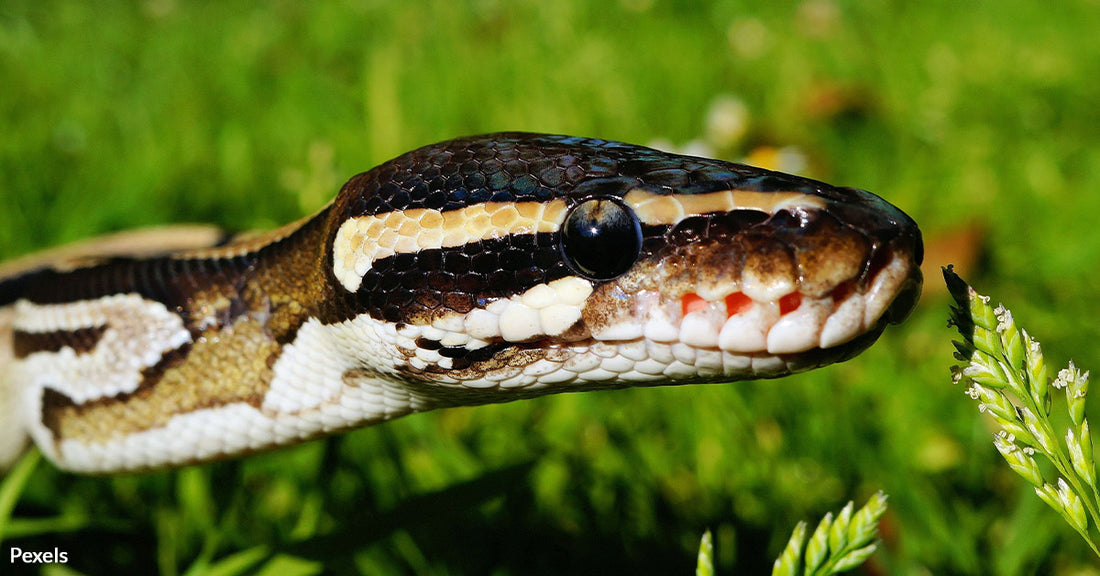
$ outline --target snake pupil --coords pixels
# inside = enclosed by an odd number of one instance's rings
[[[640,224],[630,209],[611,197],[587,199],[573,208],[565,220],[562,235],[562,250],[566,260],[575,271],[592,278],[604,280],[613,278],[627,271],[635,262],[640,252],[642,240]]]

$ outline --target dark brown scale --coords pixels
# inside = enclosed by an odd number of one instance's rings
[[[485,280],[483,273],[473,272],[460,275],[452,289],[461,293],[472,294],[484,288]]]
[[[406,270],[401,275],[401,287],[411,290],[415,290],[421,288],[431,287],[427,281],[428,274],[420,270]]]
[[[466,313],[470,311],[476,306],[477,300],[471,293],[465,292],[451,292],[443,294],[443,305],[448,309],[458,313]]]
[[[416,291],[415,296],[416,300],[414,304],[419,309],[429,311],[438,309],[444,306],[444,300],[443,295],[448,288],[442,287],[435,291],[424,290]]]
[[[470,256],[464,253],[452,251],[448,252],[439,251],[444,260],[444,269],[448,272],[455,275],[466,273],[472,269],[472,264]]]
[[[696,216],[686,218],[680,222],[670,231],[666,234],[666,242],[670,245],[683,245],[698,241],[707,236],[708,222],[709,218],[705,216]]]
[[[427,273],[425,286],[432,290],[441,293],[451,289],[455,283],[454,275],[446,272],[436,270]]]
[[[488,251],[483,249],[479,253],[475,255],[471,261],[472,271],[479,275],[491,274],[498,269],[498,253],[494,251]],[[479,243],[478,248],[484,248],[484,243]]]
[[[652,258],[658,253],[668,244],[665,235],[668,229],[666,226],[658,226],[642,225],[642,244],[639,259],[648,259]]]
[[[737,210],[715,215],[707,219],[707,236],[718,238],[729,238],[743,231],[763,223],[769,217],[765,213],[754,210]]]
[[[426,350],[438,350],[442,348],[442,344],[438,341],[422,337],[420,337],[415,340],[416,347]]]
[[[381,307],[378,313],[382,319],[388,322],[395,323],[401,321],[405,316],[399,306],[388,302],[383,306]]]

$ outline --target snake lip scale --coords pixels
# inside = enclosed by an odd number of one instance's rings
[[[124,233],[0,264],[0,467],[14,460],[30,437],[47,457],[64,469],[95,473],[170,467],[252,453],[436,408],[510,401],[557,392],[779,377],[849,359],[873,343],[888,323],[900,323],[915,306],[920,292],[921,235],[915,222],[893,205],[867,192],[723,161],[683,156],[605,140],[524,133],[502,133],[456,139],[420,148],[351,178],[331,203],[315,215],[271,232],[229,236],[207,227],[174,227]]]

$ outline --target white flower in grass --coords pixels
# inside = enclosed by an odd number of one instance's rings
[[[1061,369],[1051,385],[1057,389],[1065,389],[1075,378],[1075,367],[1072,361],[1069,362],[1069,367]]]
[[[1041,355],[1041,347],[1038,341],[1032,339],[1025,329],[1021,331],[1024,337],[1027,342],[1028,351],[1032,354]]]
[[[998,305],[994,311],[995,316],[998,320],[998,324],[996,328],[997,332],[1002,334],[1009,330],[1014,324],[1012,313],[1002,305]]]

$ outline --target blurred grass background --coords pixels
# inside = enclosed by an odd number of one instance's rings
[[[642,143],[663,142],[732,159],[795,158],[786,166],[813,177],[875,191],[912,214],[925,231],[931,269],[921,310],[859,359],[782,381],[565,395],[533,401],[425,414],[276,453],[176,472],[97,478],[75,477],[41,464],[17,507],[4,547],[68,551],[70,563],[45,573],[156,573],[371,574],[689,574],[703,529],[714,528],[718,573],[765,574],[795,524],[881,489],[891,495],[882,548],[863,574],[1099,574],[1083,543],[1010,472],[991,447],[991,429],[950,379],[951,347],[939,266],[955,260],[976,287],[1008,304],[1057,366],[1071,356],[1083,367],[1100,367],[1097,282],[1100,247],[1100,46],[1094,39],[1100,6],[1096,0],[975,2],[737,1],[361,1],[273,2],[151,0],[146,2],[4,0],[0,16],[0,258],[131,226],[208,221],[233,229],[270,228],[322,207],[349,176],[420,145],[465,134],[505,130],[571,133]]]

